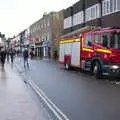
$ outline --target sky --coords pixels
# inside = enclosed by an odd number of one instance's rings
[[[41,18],[42,18],[43,13],[46,12],[48,13],[52,11],[58,11],[62,9],[64,9],[72,5],[78,1],[79,0],[0,0],[0,32],[1,32],[6,35],[7,38],[18,34],[22,31],[27,28],[33,23]]]

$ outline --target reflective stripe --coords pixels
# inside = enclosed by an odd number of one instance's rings
[[[76,39],[66,40],[62,40],[58,43],[60,44],[69,43],[76,42],[80,42],[80,39],[78,38]]]
[[[84,48],[81,50],[89,52],[93,52],[93,50],[89,48]]]
[[[102,49],[96,49],[97,52],[110,53],[111,55],[112,52],[110,50]]]
[[[80,39],[76,39],[73,41],[78,42],[80,41]]]
[[[61,44],[66,43],[70,43],[74,41],[73,39],[71,40],[63,40],[59,42]]]

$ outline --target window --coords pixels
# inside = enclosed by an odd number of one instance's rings
[[[114,11],[118,10],[117,9],[117,3],[116,5],[117,1],[118,0],[114,0]]]
[[[79,12],[73,15],[73,25],[77,25],[83,23],[83,11],[82,11],[80,12]]]
[[[100,4],[96,4],[86,9],[85,11],[86,19],[85,17],[86,21],[89,21],[100,17]]]
[[[117,0],[117,10],[120,10],[120,0]]]
[[[95,10],[96,8],[95,12],[96,10],[96,15],[94,16],[98,16],[98,6],[96,6]]]
[[[99,35],[95,33],[94,36],[94,42],[96,43],[100,43],[99,36]]]
[[[110,0],[110,12],[111,12],[115,11],[113,9],[113,0]]]
[[[64,20],[64,29],[72,27],[72,17],[71,16],[65,19]]]
[[[92,39],[91,34],[86,34],[85,37],[84,44],[88,46],[91,46],[92,44]]]
[[[47,35],[47,39],[49,42],[50,37],[50,33],[48,31]]]
[[[43,24],[41,24],[41,28],[43,28]]]
[[[95,16],[95,7],[91,8],[91,17],[94,18],[95,18],[96,14]]]
[[[114,32],[113,34],[112,32],[112,35],[110,43],[110,48],[119,49],[120,49],[120,32],[118,33]]]
[[[104,16],[115,12],[120,11],[120,0],[104,0],[102,3],[102,15]]]
[[[103,1],[102,6],[102,14],[105,15],[105,1]]]
[[[107,1],[106,4],[106,12],[109,13],[110,13],[110,1]]]
[[[102,33],[101,36],[101,43],[103,47],[107,47],[107,49],[110,45],[109,46],[110,40],[110,34],[108,33]]]
[[[50,21],[48,19],[47,24],[48,27],[50,25]]]

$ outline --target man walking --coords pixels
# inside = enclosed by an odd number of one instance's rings
[[[26,47],[23,53],[24,63],[24,68],[26,68],[26,63],[28,68],[29,68],[29,66],[28,60],[29,56],[28,49]]]
[[[6,52],[4,48],[3,48],[0,53],[0,58],[1,64],[3,69],[4,67],[6,56]]]
[[[13,63],[14,59],[14,57],[15,53],[13,49],[11,49],[10,54],[11,59],[11,63]]]

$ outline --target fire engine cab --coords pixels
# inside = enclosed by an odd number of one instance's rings
[[[104,75],[108,75],[114,77],[119,77],[120,75],[120,28],[114,27],[112,28],[102,28],[88,31],[80,32],[78,37],[74,36],[70,37],[66,37],[59,42],[59,63],[64,64],[64,65],[66,69],[70,69],[72,67],[76,67],[86,71],[90,71],[95,77],[100,78],[104,73]]]

